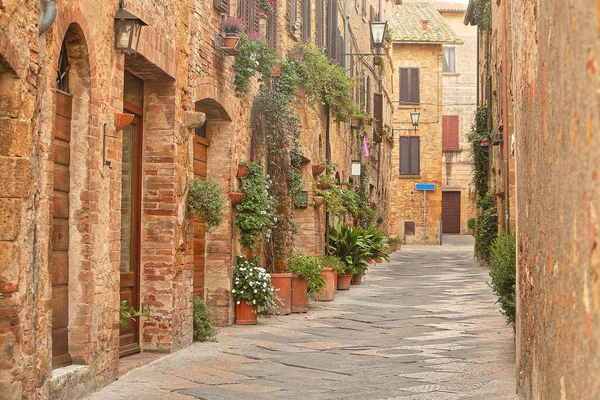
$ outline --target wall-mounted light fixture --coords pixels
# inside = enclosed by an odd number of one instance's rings
[[[383,22],[379,21],[370,21],[370,28],[372,43],[373,48],[382,48],[384,43],[386,30],[387,30],[387,21]]]
[[[416,111],[416,108],[415,111],[411,112],[410,115],[412,124],[415,129],[419,125],[420,113]]]
[[[115,50],[128,55],[136,55],[142,27],[149,25],[136,16],[124,9],[124,0],[120,0],[119,5],[119,9],[115,15],[114,19],[115,41]]]

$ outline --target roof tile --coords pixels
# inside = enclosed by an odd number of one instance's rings
[[[441,15],[431,4],[425,3],[415,3],[409,2],[394,7],[393,14],[391,21],[391,31],[394,42],[412,42],[435,43],[463,43],[460,39],[446,23]],[[423,21],[428,20],[426,31],[423,28]]]

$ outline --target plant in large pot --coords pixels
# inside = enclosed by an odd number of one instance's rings
[[[246,28],[246,22],[241,18],[233,17],[229,17],[224,19],[222,23],[222,27],[224,43],[224,48],[235,48],[239,42],[241,34],[243,33]]]
[[[368,267],[369,247],[365,241],[364,230],[361,226],[353,228],[346,224],[340,221],[336,226],[330,227],[329,236],[329,246],[328,250],[329,254],[338,257],[345,266],[344,272],[349,275],[360,274],[364,274]]]
[[[352,275],[348,272],[345,264],[337,256],[328,255],[321,257],[323,268],[333,268],[336,274],[335,286],[337,290],[347,290],[350,288],[350,284]]]
[[[292,273],[292,312],[307,312],[308,295],[319,295],[327,283],[321,274],[323,268],[320,262],[320,257],[309,256],[301,252],[299,252],[292,255],[289,262],[289,272]]]
[[[257,314],[264,314],[269,310],[276,309],[274,288],[272,284],[270,275],[263,268],[259,267],[260,260],[258,257],[248,258],[239,256],[237,260],[237,264],[234,272],[233,287],[231,292],[236,303],[236,324],[242,325],[257,324]]]
[[[382,260],[389,261],[389,251],[387,244],[389,240],[386,233],[376,228],[377,227],[373,225],[362,232],[364,242],[368,252],[367,257],[367,264],[371,261],[375,262],[379,262]],[[360,284],[363,276],[366,270],[362,271],[358,269],[353,276],[353,284]]]
[[[210,232],[214,228],[218,226],[223,222],[225,213],[225,200],[218,182],[211,178],[207,178],[205,181],[195,178],[188,183],[187,206],[188,210],[192,216],[201,220],[205,225],[206,232]]]

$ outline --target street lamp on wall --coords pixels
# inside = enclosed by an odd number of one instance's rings
[[[124,9],[124,0],[120,0],[119,5],[119,9],[115,15],[114,19],[115,41],[115,50],[128,55],[136,55],[138,46],[142,27],[148,25],[144,21]]]
[[[416,111],[411,112],[410,114],[412,125],[416,128],[419,124],[420,113],[415,110]]]
[[[383,47],[387,25],[387,21],[382,22],[378,21],[370,21],[370,27],[372,43],[373,48],[379,48]]]

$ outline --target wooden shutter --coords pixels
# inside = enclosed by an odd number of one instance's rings
[[[306,42],[310,42],[311,36],[311,0],[303,0],[302,3],[302,41]]]
[[[275,22],[275,12],[272,12],[268,15],[266,24],[267,24],[266,30],[267,40],[268,43],[271,48],[275,48],[276,46],[276,29],[277,25]]]
[[[341,34],[340,30],[338,28],[338,42],[337,46],[338,60],[338,64],[344,68],[346,68],[345,63],[344,46],[343,37]]]
[[[406,175],[410,174],[410,137],[406,136],[400,136],[400,175]]]
[[[399,75],[400,73],[400,86],[399,90],[400,98],[400,104],[420,104],[420,72],[419,68],[400,68]]]
[[[338,0],[328,0],[327,5],[327,54],[330,59],[335,60],[337,59],[338,29]]]
[[[248,31],[258,33],[260,30],[260,18],[259,14],[260,6],[260,0],[248,0],[250,4],[249,3],[250,15],[250,19],[248,25]]]
[[[366,91],[365,96],[367,101],[366,102],[366,112],[369,114],[371,114],[371,80],[370,76],[367,76],[366,85]]]
[[[225,14],[229,14],[230,5],[230,1],[228,0],[214,0],[213,3],[214,8],[219,11]]]
[[[317,47],[322,48],[324,47],[324,35],[325,31],[324,8],[324,0],[316,0],[316,43]]]
[[[442,123],[442,141],[443,149],[454,150],[459,149],[459,116],[455,115],[450,116],[443,116]]]
[[[374,140],[375,143],[382,143],[383,121],[383,95],[380,93],[374,93],[374,101],[373,99],[374,107],[374,115],[375,119]]]
[[[288,25],[292,26],[296,24],[297,20],[297,18],[298,0],[287,0],[287,14],[286,16],[288,21]]]
[[[420,72],[419,68],[410,68],[410,83],[411,95],[410,99],[411,103],[416,104],[420,104]]]
[[[412,136],[410,139],[410,175],[420,175],[420,137],[416,136]]]

